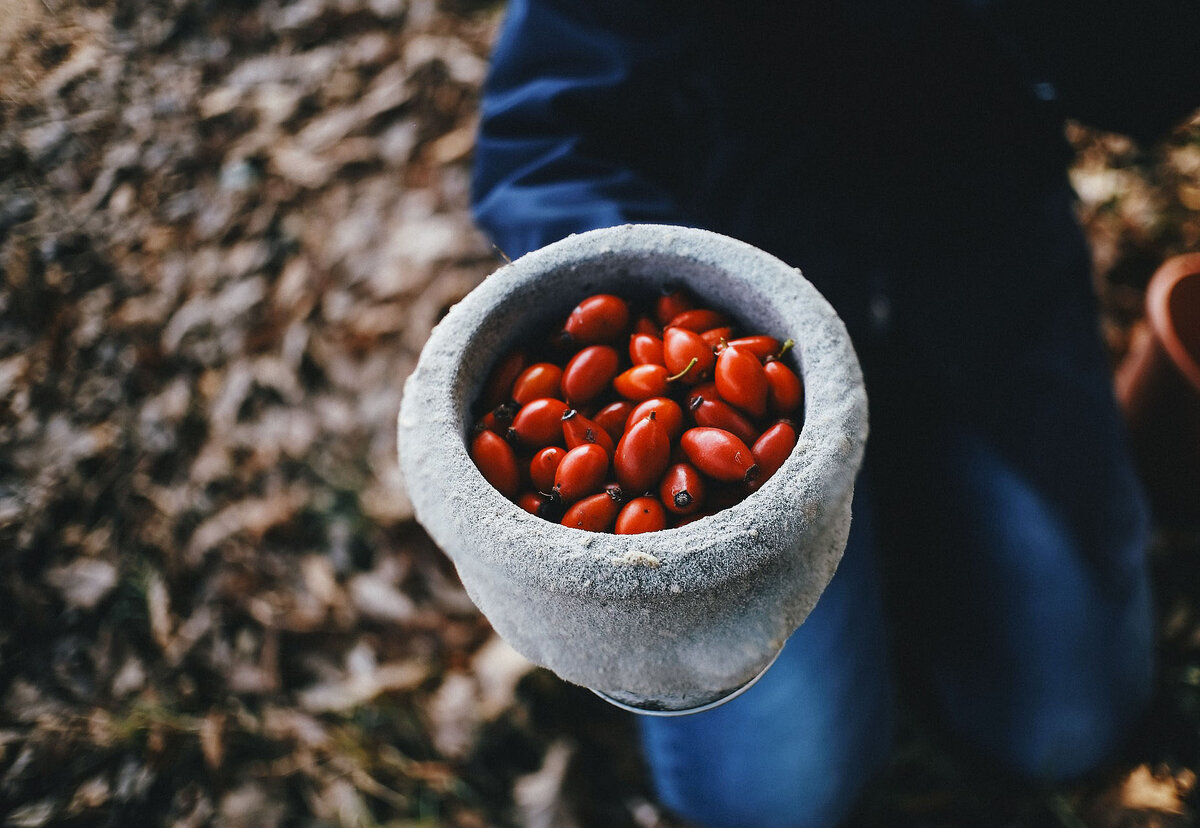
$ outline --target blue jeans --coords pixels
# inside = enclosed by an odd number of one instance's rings
[[[1144,553],[1149,529],[1145,509],[1126,449],[1090,296],[1085,249],[1065,234],[1065,246],[971,261],[971,280],[942,277],[937,298],[875,279],[894,307],[961,307],[965,316],[936,327],[923,323],[854,329],[855,308],[843,309],[863,359],[872,409],[872,430],[845,557],[828,589],[767,675],[744,695],[711,712],[675,719],[639,718],[643,747],[661,800],[680,814],[706,825],[834,825],[853,808],[859,792],[888,756],[897,687],[960,738],[1016,773],[1047,780],[1070,778],[1098,765],[1115,749],[1150,697],[1152,677],[1152,614]]]

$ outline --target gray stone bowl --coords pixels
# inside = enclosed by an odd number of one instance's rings
[[[419,521],[455,564],[467,592],[503,638],[527,658],[622,705],[646,712],[691,711],[733,695],[761,674],[812,609],[840,561],[849,530],[851,498],[867,435],[867,405],[859,364],[840,318],[799,271],[749,244],[711,232],[670,226],[628,225],[571,236],[502,267],[453,308],[433,332],[405,386],[398,422],[398,443],[402,472]],[[685,286],[708,305],[729,312],[751,330],[793,340],[806,388],[805,414],[797,448],[769,481],[739,504],[680,528],[626,537],[567,528],[526,513],[490,486],[468,456],[467,439],[473,418],[472,407],[494,363],[521,340],[560,323],[580,300],[596,292],[646,296],[673,286]]]

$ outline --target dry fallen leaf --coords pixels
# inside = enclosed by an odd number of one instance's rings
[[[1175,779],[1169,775],[1161,778],[1155,776],[1147,765],[1143,764],[1134,769],[1125,779],[1121,785],[1118,798],[1121,805],[1127,808],[1137,810],[1154,810],[1176,815],[1184,813],[1184,806]]]
[[[68,564],[48,571],[46,575],[47,582],[57,589],[69,606],[80,609],[91,609],[107,596],[116,585],[118,578],[116,566],[107,561],[88,558],[80,558]]]
[[[570,813],[562,797],[562,791],[569,765],[575,749],[567,743],[560,740],[551,744],[545,755],[541,768],[535,772],[519,777],[514,784],[513,793],[521,824],[525,828],[573,828],[579,824]]]

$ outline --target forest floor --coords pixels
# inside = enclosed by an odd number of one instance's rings
[[[9,0],[0,27],[0,817],[6,825],[383,825],[678,826],[653,798],[626,714],[532,666],[500,641],[464,594],[450,565],[415,522],[395,462],[394,424],[402,385],[435,321],[497,265],[497,255],[470,222],[467,200],[478,96],[501,7],[467,0]],[[966,758],[925,726],[907,725],[890,767],[871,786],[855,822],[864,826],[1183,826],[1200,822],[1200,536],[1160,529],[1151,555],[1158,592],[1160,674],[1155,703],[1121,757],[1075,784],[1033,789]],[[1200,120],[1149,150],[1118,137],[1072,128],[1081,216],[1093,242],[1105,329],[1115,365],[1126,350],[1148,276],[1167,254],[1200,248]]]

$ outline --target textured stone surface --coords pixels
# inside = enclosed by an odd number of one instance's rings
[[[867,406],[858,362],[840,319],[800,272],[750,245],[703,230],[632,224],[574,236],[529,254],[496,272],[452,310],[433,332],[405,388],[398,426],[400,461],[418,519],[456,565],[467,591],[498,631],[516,650],[566,679],[646,708],[685,709],[716,699],[757,675],[811,610],[839,562],[848,533],[852,492],[867,433]],[[601,291],[633,296],[665,285],[685,285],[707,304],[731,312],[750,328],[794,340],[806,387],[806,414],[797,449],[771,480],[740,504],[681,528],[634,536],[590,533],[553,524],[522,511],[489,486],[469,458],[465,439],[472,417],[470,408],[495,360],[528,335],[547,329],[587,295]]]

